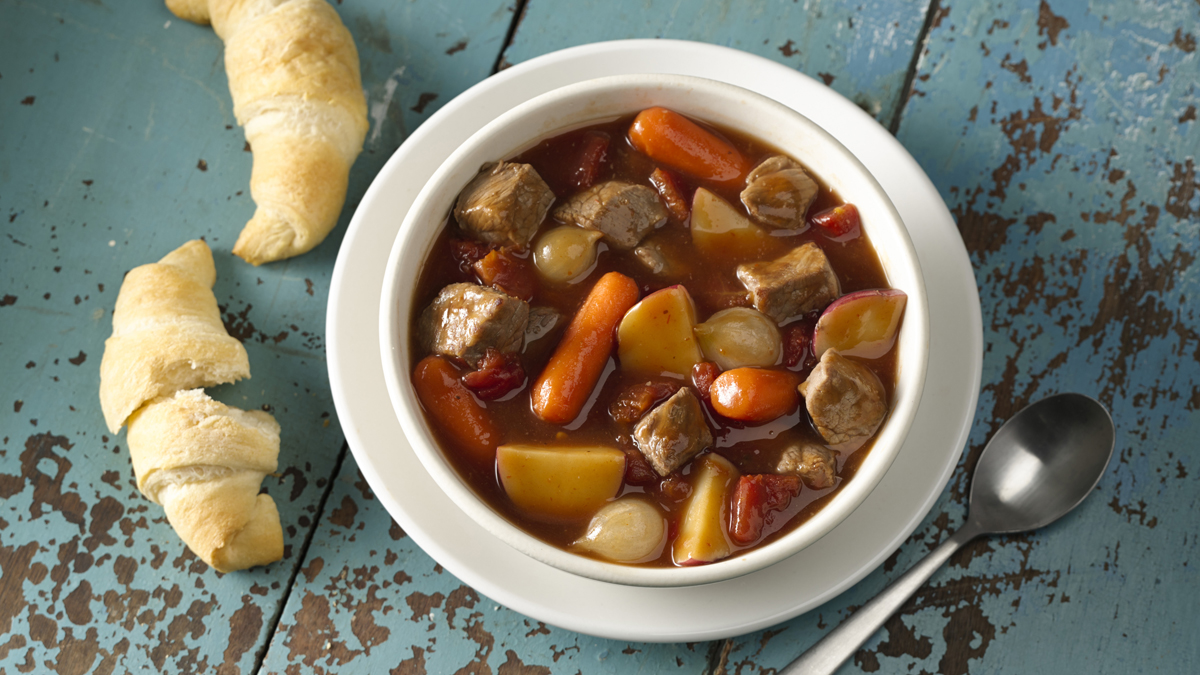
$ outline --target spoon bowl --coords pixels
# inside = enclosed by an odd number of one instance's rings
[[[989,533],[1010,533],[1040,528],[1058,519],[1074,508],[1094,489],[1110,460],[1115,441],[1115,430],[1107,410],[1092,398],[1078,394],[1068,393],[1048,397],[1021,410],[995,433],[979,459],[972,482],[969,505],[970,519],[983,531]]]
[[[1068,393],[1047,397],[1022,409],[995,433],[980,456],[972,482],[967,523],[931,553],[783,670],[780,675],[830,675],[887,621],[960,546],[980,535],[1018,532],[1044,527],[1072,510],[1096,487],[1110,460],[1115,442],[1115,427],[1105,407],[1088,396]]]

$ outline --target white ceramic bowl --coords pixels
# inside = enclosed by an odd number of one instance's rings
[[[486,125],[449,156],[421,191],[404,219],[390,254],[380,301],[380,341],[384,374],[393,408],[417,456],[438,485],[465,513],[498,538],[534,559],[575,574],[612,583],[642,586],[683,586],[711,583],[744,575],[784,559],[823,537],[863,502],[892,464],[915,416],[925,378],[929,341],[926,296],[917,256],[902,221],[879,184],[847,149],[804,116],[770,99],[734,86],[706,79],[673,75],[626,75],[590,80],[549,92],[516,107]],[[550,136],[599,121],[629,115],[650,106],[662,106],[721,127],[739,130],[801,161],[860,212],[864,230],[871,239],[892,287],[903,290],[909,298],[898,341],[899,371],[890,413],[854,478],[843,485],[836,497],[811,519],[777,541],[709,565],[673,568],[646,568],[607,563],[573,554],[538,540],[496,513],[472,491],[445,459],[425,421],[409,376],[414,363],[408,344],[416,280],[437,235],[459,192],[484,163],[512,157]]]

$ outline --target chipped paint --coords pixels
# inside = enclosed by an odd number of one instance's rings
[[[1200,431],[1200,324],[1196,315],[1199,196],[1196,173],[1199,21],[1192,1],[890,0],[864,12],[849,0],[745,3],[578,3],[568,13],[551,4],[458,3],[336,3],[358,44],[372,123],[370,139],[352,174],[343,226],[374,174],[411,129],[492,68],[581,42],[626,37],[678,37],[741,47],[819,78],[886,123],[898,119],[898,137],[921,162],[954,212],[976,270],[985,321],[984,389],[968,447],[949,488],[908,541],[858,586],[805,616],[741,638],[706,644],[624,644],[566,632],[507,610],[463,584],[423,553],[383,511],[342,446],[324,375],[324,301],[342,227],[313,252],[279,267],[248,268],[227,252],[253,207],[248,195],[249,147],[230,117],[218,38],[190,24],[160,30],[169,14],[156,2],[116,15],[97,2],[46,1],[13,5],[9,15],[27,29],[0,43],[7,95],[0,103],[9,133],[0,138],[1,208],[8,217],[0,248],[0,399],[0,671],[110,674],[148,669],[186,673],[276,673],[768,673],[777,670],[949,535],[964,520],[969,472],[990,433],[1023,404],[1060,389],[1089,392],[1111,405],[1120,431],[1116,459],[1095,497],[1064,522],[1042,532],[975,542],[962,551],[857,653],[845,672],[1128,672],[1144,665],[1183,673],[1200,655],[1188,623],[1198,599],[1192,510],[1197,494],[1194,440]],[[216,575],[177,541],[159,508],[137,494],[122,437],[104,435],[96,398],[98,362],[122,274],[178,245],[171,232],[204,237],[216,250],[222,320],[251,352],[254,379],[212,391],[231,405],[272,410],[285,428],[280,470],[263,484],[280,506],[286,533],[285,561],[260,571]],[[928,39],[918,41],[929,8]]]

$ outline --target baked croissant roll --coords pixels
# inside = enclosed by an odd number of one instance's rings
[[[257,209],[237,240],[232,252],[255,265],[300,255],[320,243],[334,227],[345,200],[350,168],[361,149],[368,127],[358,56],[352,37],[333,8],[324,0],[166,0],[167,7],[180,18],[199,23],[210,23],[225,43],[225,63],[236,119],[243,128],[254,155],[250,187]]]
[[[277,468],[280,428],[272,416],[262,411],[247,412],[216,402],[199,389],[179,392],[150,402],[129,418],[127,440],[139,490],[152,501],[163,506],[170,524],[189,548],[214,569],[225,572],[263,565],[283,558],[283,541],[279,515],[271,496],[258,493],[263,478]]]
[[[119,292],[113,316],[113,334],[106,342],[101,365],[100,399],[107,426],[115,434],[131,414],[149,400],[182,390],[233,382],[250,376],[248,358],[242,343],[226,334],[212,289],[216,274],[211,251],[205,242],[193,239],[157,262],[137,267],[127,274]]]

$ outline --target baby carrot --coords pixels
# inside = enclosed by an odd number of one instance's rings
[[[792,372],[747,367],[734,369],[721,373],[710,387],[711,402],[715,411],[731,419],[754,423],[764,423],[792,412],[799,404],[798,379]]]
[[[533,411],[541,419],[550,423],[565,424],[571,422],[579,414],[597,383],[612,352],[615,328],[625,314],[639,299],[638,285],[632,279],[616,272],[610,272],[602,277],[591,290],[582,307],[572,320],[554,353],[532,388]]]
[[[420,402],[436,421],[439,427],[447,432],[460,448],[465,449],[473,460],[489,463],[495,460],[495,450],[500,442],[499,434],[488,412],[475,398],[469,389],[461,383],[457,369],[443,357],[431,355],[419,362],[413,372],[413,383]]]
[[[629,137],[635,149],[655,160],[696,177],[717,182],[729,187],[740,188],[751,166],[737,149],[682,115],[661,107],[652,107],[639,113],[630,128]]]

